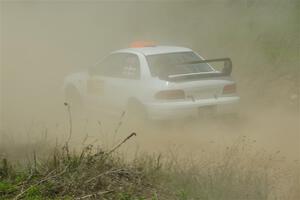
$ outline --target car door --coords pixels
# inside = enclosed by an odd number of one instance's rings
[[[140,79],[140,68],[139,59],[137,55],[129,53],[114,53],[109,56],[103,61],[91,68],[90,73],[90,77],[87,82],[88,106],[94,111],[100,112],[114,116],[119,115],[126,110],[128,99],[136,94],[136,87]]]
[[[89,77],[87,81],[86,88],[86,102],[88,110],[94,112],[106,112],[107,108],[107,99],[110,91],[109,88],[108,83],[109,77],[114,76],[117,70],[117,66],[119,66],[120,59],[121,58],[117,55],[112,54],[104,59],[104,60],[91,67],[89,70]]]
[[[118,53],[118,66],[115,66],[114,72],[111,76],[106,78],[106,86],[105,88],[107,96],[106,101],[107,108],[109,108],[109,113],[115,116],[119,116],[122,112],[126,111],[129,98],[137,96],[139,91],[138,89],[140,86],[140,64],[138,56],[134,54],[130,53]]]

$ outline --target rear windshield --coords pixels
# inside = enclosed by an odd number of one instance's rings
[[[210,72],[215,70],[211,67],[211,66],[206,63],[185,64],[187,63],[202,60],[198,55],[193,52],[180,52],[176,53],[172,53],[162,54],[152,55],[146,56],[150,71],[152,76],[157,77],[165,77],[171,75],[188,74],[193,73]]]

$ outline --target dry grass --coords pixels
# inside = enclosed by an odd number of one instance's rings
[[[0,156],[0,199],[104,199],[137,200],[147,199],[158,200],[171,200],[175,199],[182,200],[193,199],[216,200],[265,200],[274,199],[295,200],[300,198],[299,185],[299,164],[294,162],[292,167],[285,164],[285,160],[277,152],[272,154],[254,150],[252,145],[254,141],[244,137],[239,138],[235,143],[227,147],[220,153],[209,153],[197,159],[192,155],[185,155],[183,159],[173,152],[169,155],[155,155],[143,154],[137,155],[130,161],[126,155],[118,153],[123,144],[138,134],[132,133],[110,149],[106,149],[90,144],[85,146],[80,150],[70,148],[70,141],[73,134],[73,124],[70,105],[65,103],[69,124],[68,138],[62,145],[57,144],[52,147],[45,134],[44,138],[34,143],[25,145],[7,142],[3,133],[1,133]],[[116,129],[121,127],[124,114],[122,115]],[[30,156],[25,157],[29,152]]]
[[[28,165],[19,166],[11,163],[5,158],[2,159],[0,174],[1,179],[0,190],[1,198],[6,199],[43,199],[47,198],[52,199],[56,198],[83,199],[89,199],[93,198],[98,199],[104,197],[108,199],[126,199],[125,196],[132,197],[138,197],[142,195],[151,195],[155,188],[152,184],[151,178],[141,166],[126,164],[124,160],[117,155],[113,155],[113,149],[109,151],[104,151],[100,149],[94,149],[92,145],[88,145],[80,153],[71,152],[67,145],[60,147],[55,147],[47,157],[38,159],[38,155],[34,154]]]
[[[190,156],[184,160],[176,156],[159,154],[153,156],[142,154],[129,161],[115,151],[131,137],[127,137],[112,149],[104,150],[89,144],[80,151],[71,150],[67,144],[47,149],[48,153],[40,154],[33,150],[31,157],[24,163],[12,162],[7,158],[2,156],[0,167],[0,199],[118,199],[122,200],[139,199],[174,199],[183,200],[187,199],[230,200],[290,199],[294,200],[299,199],[299,175],[297,171],[299,166],[287,167],[282,165],[283,161],[277,153],[271,154],[260,152],[252,152],[251,147],[251,141],[244,137],[218,155],[212,154],[196,160]]]

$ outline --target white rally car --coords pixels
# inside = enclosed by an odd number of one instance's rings
[[[92,111],[119,116],[123,112],[133,113],[137,111],[142,112],[144,117],[155,120],[165,120],[199,116],[200,115],[216,115],[226,113],[235,113],[240,98],[237,94],[236,89],[236,84],[230,75],[232,70],[231,60],[227,58],[205,60],[195,52],[188,48],[172,46],[158,46],[148,42],[133,43],[131,48],[124,49],[113,52],[104,59],[84,71],[84,72],[71,74],[65,78],[64,89],[66,100],[74,110],[79,108],[89,112]],[[223,62],[225,67],[221,70],[216,70],[210,62]]]

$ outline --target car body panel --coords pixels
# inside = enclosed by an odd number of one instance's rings
[[[236,83],[230,76],[222,77],[207,78],[180,82],[174,82],[160,79],[151,75],[146,56],[150,55],[180,52],[191,52],[192,50],[184,47],[162,46],[155,47],[133,48],[123,49],[113,52],[109,55],[133,54],[139,59],[139,79],[131,79],[116,77],[110,77],[102,75],[95,75],[88,71],[72,74],[66,77],[64,85],[65,90],[69,87],[73,87],[77,89],[84,103],[86,110],[105,113],[113,115],[117,115],[126,110],[130,101],[135,100],[145,107],[149,119],[163,119],[184,118],[188,116],[195,116],[201,114],[201,107],[214,107],[213,112],[217,114],[224,110],[227,112],[236,112],[235,108],[239,101],[239,97],[237,93],[227,94],[223,94],[223,89],[225,85]],[[155,95],[160,91],[166,90],[183,90],[185,95],[184,99],[170,99],[164,100],[155,98]],[[202,59],[204,58],[195,53]]]

